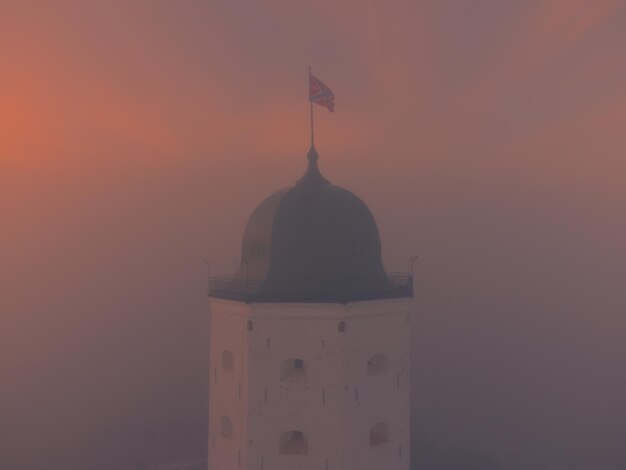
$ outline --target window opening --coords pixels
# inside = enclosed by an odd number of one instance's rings
[[[231,438],[233,433],[233,428],[232,424],[230,420],[227,416],[222,416],[221,419],[221,435],[226,438]]]
[[[307,380],[307,367],[305,362],[301,359],[290,359],[282,362],[281,366],[280,375],[281,381],[298,382],[302,382]]]
[[[234,359],[233,354],[229,351],[223,351],[222,356],[222,368],[226,371],[232,371],[234,367]]]
[[[368,360],[367,365],[367,375],[371,377],[378,376],[386,376],[388,372],[388,359],[385,355],[381,354],[377,354]]]
[[[389,440],[389,436],[388,425],[385,423],[379,423],[370,429],[370,448],[379,447],[385,445]]]
[[[280,454],[287,455],[308,455],[308,442],[304,433],[297,431],[289,431],[281,434],[280,441]]]

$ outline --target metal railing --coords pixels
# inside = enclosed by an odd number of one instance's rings
[[[282,280],[266,279],[245,279],[234,277],[209,277],[208,284],[208,296],[247,302],[269,302],[346,303],[350,301],[413,297],[413,277],[411,273],[385,273],[385,275],[373,278],[359,278],[355,277],[339,278],[287,279]]]

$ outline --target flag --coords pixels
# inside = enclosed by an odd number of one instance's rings
[[[309,99],[310,101],[327,108],[329,111],[334,112],[334,101],[335,97],[330,88],[317,78],[313,74],[309,72]]]

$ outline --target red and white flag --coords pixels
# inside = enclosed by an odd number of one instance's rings
[[[328,86],[309,72],[309,99],[310,101],[327,108],[329,111],[334,112],[334,102],[335,96]]]

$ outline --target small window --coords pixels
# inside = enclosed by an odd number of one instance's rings
[[[308,455],[308,442],[304,433],[297,431],[290,431],[281,434],[279,448],[280,454],[287,455]]]
[[[247,329],[248,331],[252,331],[253,329],[253,323],[250,319],[248,322],[247,320]]]
[[[346,326],[344,321],[342,321],[338,323],[338,332],[343,333],[346,331]]]
[[[379,447],[384,445],[388,443],[389,439],[389,435],[388,426],[386,423],[379,423],[370,429],[370,448]]]
[[[382,354],[377,354],[368,360],[367,365],[367,375],[371,377],[380,376],[386,376],[388,372],[388,360],[386,356]]]
[[[232,437],[233,432],[233,428],[232,424],[230,420],[227,416],[222,416],[221,419],[221,426],[220,431],[222,436],[229,439]]]
[[[222,356],[222,368],[226,371],[232,371],[234,367],[234,359],[233,354],[229,351],[223,351]]]
[[[306,364],[303,360],[299,359],[291,359],[284,361],[281,365],[281,369],[280,373],[281,381],[298,382],[302,382],[307,380],[307,368]]]
[[[254,243],[251,248],[251,252],[253,256],[260,256],[261,250],[260,244],[258,243]]]

